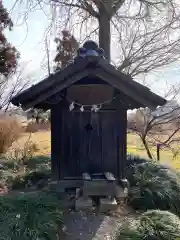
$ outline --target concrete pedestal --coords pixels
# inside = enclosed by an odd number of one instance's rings
[[[107,198],[102,198],[100,201],[100,206],[99,211],[101,212],[105,212],[115,210],[117,207],[117,203],[115,199],[116,198],[111,199],[111,200]]]
[[[92,200],[89,198],[79,197],[81,198],[76,199],[76,205],[75,203],[76,210],[90,210],[88,209],[92,208]]]

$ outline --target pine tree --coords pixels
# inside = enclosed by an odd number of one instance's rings
[[[65,30],[63,30],[62,33],[62,38],[55,38],[55,41],[57,45],[57,54],[54,60],[56,64],[55,69],[56,70],[58,70],[65,67],[69,62],[69,61],[73,59],[73,58],[76,54],[77,48],[78,50],[79,45],[77,41],[73,35],[71,35],[69,31]]]
[[[6,77],[15,72],[17,65],[17,61],[19,57],[19,53],[16,48],[9,43],[5,35],[4,34],[4,30],[8,28],[12,31],[13,23],[7,11],[7,9],[5,9],[3,5],[2,0],[0,0],[0,74],[4,75]]]

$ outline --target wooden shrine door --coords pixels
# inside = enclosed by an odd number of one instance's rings
[[[86,111],[82,112],[72,111],[73,112],[68,112],[64,122],[63,134],[64,144],[63,152],[64,166],[66,170],[66,175],[72,177],[77,176],[81,176],[83,172],[95,173],[109,171],[113,173],[117,171],[117,161],[118,155],[117,149],[119,149],[119,141],[117,135],[117,123],[116,112],[110,111],[101,111],[94,113]]]

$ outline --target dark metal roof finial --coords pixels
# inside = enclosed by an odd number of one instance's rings
[[[87,51],[90,50],[95,50],[95,52],[98,47],[97,43],[91,40],[89,40],[87,41],[83,44],[83,49],[84,47]]]
[[[77,54],[77,58],[76,56],[74,60],[78,59],[80,56],[80,58],[89,57],[99,57],[104,58],[105,54],[103,49],[98,47],[97,43],[91,40],[86,41],[83,45],[83,47],[78,49]]]

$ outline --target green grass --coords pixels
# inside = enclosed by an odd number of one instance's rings
[[[0,239],[5,236],[12,237],[8,239],[16,240],[19,239],[26,240],[30,239],[34,240],[41,239],[54,239],[57,234],[59,226],[62,222],[62,212],[57,199],[52,196],[47,197],[45,193],[45,195],[33,197],[28,196],[23,198],[11,197],[0,197],[0,228],[4,229],[0,235]],[[152,170],[145,168],[145,171],[132,175],[136,184],[132,189],[131,204],[136,209],[135,205],[142,206],[141,209],[145,210],[149,208],[154,208],[154,205],[162,207],[164,202],[164,209],[171,210],[175,209],[179,211],[179,197],[180,195],[178,182],[172,173],[168,179],[167,172],[160,171],[157,175],[157,167],[153,165]],[[0,182],[3,181],[6,183],[10,182],[15,184],[18,189],[25,186],[28,181],[35,182],[47,176],[41,173],[47,173],[48,176],[50,169],[50,132],[40,132],[32,134],[32,141],[38,144],[38,150],[33,158],[26,162],[26,170],[22,164],[22,163],[16,166],[11,158],[8,162],[6,158],[3,165],[7,166],[5,170],[0,171]],[[146,152],[138,136],[132,134],[128,134],[127,139],[128,153],[142,157],[147,158]],[[179,156],[172,162],[172,153],[166,149],[161,152],[161,162],[169,165],[178,169],[180,169],[180,158]],[[28,136],[24,134],[22,139],[21,139],[15,144],[22,147]],[[153,155],[156,156],[156,148],[151,148]],[[171,191],[173,187],[174,194],[172,191]],[[178,196],[176,202],[176,195]],[[155,196],[157,200],[155,203]]]
[[[122,227],[121,226],[118,236],[115,238],[118,240],[122,239],[125,240],[173,240],[178,240],[180,235],[180,219],[175,215],[166,211],[152,210],[146,212],[139,217],[128,222],[129,223],[124,223]]]
[[[28,193],[21,195],[11,195],[0,197],[0,239],[9,240],[7,239],[16,240],[35,240],[39,239],[44,240],[56,239],[61,227],[61,225],[63,222],[63,212],[58,199],[53,193],[47,192],[41,192],[37,193]]]
[[[139,209],[143,210],[152,209],[158,209],[170,211],[180,216],[180,180],[179,175],[177,171],[170,168],[165,168],[160,164],[150,161],[146,161],[144,158],[144,163],[140,164],[132,164],[134,163],[138,163],[138,161],[143,160],[138,157],[133,157],[133,162],[130,161],[129,164],[131,164],[126,170],[126,176],[129,181],[131,187],[129,193],[129,202],[132,207],[138,210]],[[128,159],[131,160],[131,158]]]
[[[37,185],[36,186],[42,187],[47,183],[51,173],[51,161],[49,156],[36,156],[28,160],[26,164],[25,163],[24,165],[22,161],[17,161],[16,159],[12,159],[6,158],[0,159],[0,164],[3,165],[3,169],[0,170],[0,182],[1,186],[9,186],[7,187],[14,190],[17,189],[25,189],[23,188]]]

